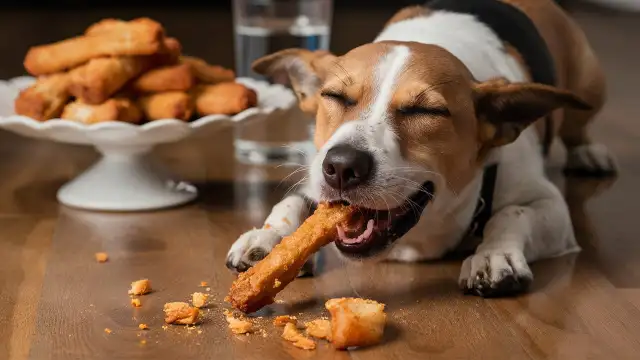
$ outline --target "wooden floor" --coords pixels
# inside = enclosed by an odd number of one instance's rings
[[[413,265],[385,264],[343,265],[331,253],[325,256],[324,270],[319,277],[296,280],[281,294],[282,303],[267,307],[256,321],[268,335],[233,336],[228,330],[223,315],[223,298],[233,278],[223,265],[227,249],[239,234],[253,226],[259,226],[273,204],[285,193],[287,185],[278,182],[289,170],[245,167],[229,160],[232,150],[229,131],[159,148],[156,155],[176,173],[198,184],[203,195],[198,203],[174,210],[140,214],[105,214],[80,211],[57,206],[55,189],[90,165],[98,157],[92,149],[25,139],[5,132],[0,133],[0,359],[281,359],[637,359],[640,353],[640,195],[640,98],[638,94],[640,54],[637,41],[640,30],[640,16],[620,15],[577,9],[574,15],[585,29],[602,60],[609,78],[610,101],[592,130],[595,137],[616,152],[623,172],[613,181],[566,179],[559,173],[563,149],[556,147],[549,173],[565,192],[583,253],[534,264],[535,281],[531,293],[517,298],[487,300],[462,295],[455,286],[461,261],[453,260]],[[300,350],[281,340],[270,319],[273,314],[294,314],[305,320],[325,315],[323,304],[326,299],[338,296],[368,297],[386,303],[390,322],[383,345],[349,352],[339,352],[322,343],[316,351]],[[22,12],[0,14],[0,30],[20,34],[20,42],[50,36],[58,39],[86,25],[79,13],[59,13],[55,27],[37,23],[46,15]],[[201,325],[191,330],[176,325],[163,330],[162,306],[165,302],[186,300],[202,281],[208,281],[213,300]],[[346,35],[333,38],[341,51],[371,38],[388,13],[336,13],[336,28]],[[187,48],[195,49],[199,40],[187,19],[205,20],[206,14],[156,11],[153,15],[171,21],[179,36],[187,37]],[[19,75],[21,55],[16,53],[23,45],[3,39],[0,72],[4,77]],[[130,281],[145,277],[151,279],[155,292],[142,297],[142,308],[131,308],[127,291]],[[202,52],[209,56],[227,51],[220,62],[230,62],[227,40],[214,41]],[[205,25],[211,29],[228,29],[230,21],[222,15],[215,15],[222,22]],[[94,252],[108,252],[112,259],[103,265],[94,262]],[[138,323],[147,323],[150,330],[138,331]],[[351,25],[362,31],[345,31]]]

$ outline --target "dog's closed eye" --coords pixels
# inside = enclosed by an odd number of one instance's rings
[[[430,116],[443,117],[447,117],[451,115],[448,109],[444,107],[431,107],[417,106],[413,105],[411,106],[401,107],[397,109],[397,112],[405,116],[425,115]]]
[[[321,92],[321,96],[336,102],[345,107],[350,107],[356,105],[356,101],[349,98],[344,94],[339,92],[327,90],[328,91],[325,91]]]

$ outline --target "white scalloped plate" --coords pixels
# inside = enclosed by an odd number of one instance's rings
[[[191,134],[197,129],[215,130],[236,123],[264,120],[273,113],[290,109],[296,103],[294,94],[285,87],[247,78],[238,78],[237,82],[242,83],[256,91],[258,95],[259,106],[244,111],[234,116],[220,115],[209,115],[190,122],[185,122],[175,119],[164,119],[138,125],[114,121],[88,125],[63,119],[54,119],[42,122],[24,116],[14,115],[14,101],[20,90],[27,87],[35,80],[30,77],[19,77],[6,81],[0,81],[0,127],[28,137],[41,138],[47,138],[61,142],[88,145],[98,145],[106,143],[125,143],[145,146],[176,141],[182,139]]]
[[[86,171],[59,189],[57,197],[60,202],[68,206],[91,210],[114,211],[136,211],[155,210],[185,204],[197,198],[197,189],[191,185],[175,179],[165,172],[146,155],[155,145],[177,141],[197,133],[215,131],[227,126],[242,123],[267,120],[271,115],[287,111],[297,104],[292,92],[285,87],[247,78],[242,78],[235,80],[255,90],[258,96],[259,105],[234,116],[216,115],[206,116],[188,123],[175,119],[164,119],[138,125],[114,121],[89,125],[67,120],[57,119],[41,122],[14,113],[14,101],[20,91],[34,82],[32,77],[19,77],[6,81],[0,81],[0,127],[28,137],[47,139],[61,142],[94,146],[104,156]]]

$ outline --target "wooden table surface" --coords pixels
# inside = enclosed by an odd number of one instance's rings
[[[609,181],[564,178],[559,171],[563,150],[557,145],[548,172],[565,192],[583,253],[534,264],[535,279],[531,293],[515,298],[486,300],[460,294],[456,284],[461,260],[457,259],[410,265],[387,263],[345,265],[329,252],[325,254],[324,269],[318,277],[295,280],[280,296],[284,302],[270,306],[255,320],[268,335],[234,336],[228,330],[222,312],[225,305],[222,300],[233,278],[224,266],[227,249],[238,235],[253,226],[259,226],[271,207],[287,191],[288,183],[279,182],[290,170],[243,166],[232,161],[231,133],[227,131],[160,147],[154,154],[179,175],[197,184],[202,194],[198,202],[185,207],[161,212],[130,214],[108,214],[75,210],[57,205],[55,198],[56,189],[91,164],[98,157],[92,149],[33,140],[0,131],[0,359],[261,359],[467,359],[637,359],[640,352],[640,243],[638,227],[640,204],[637,187],[640,182],[640,108],[637,39],[640,29],[640,17],[580,10],[575,13],[601,57],[609,77],[610,101],[592,131],[595,137],[616,152],[623,171],[617,179]],[[349,352],[338,352],[322,342],[316,351],[301,350],[282,340],[270,321],[274,314],[294,314],[305,320],[324,315],[324,300],[338,296],[368,297],[386,303],[390,322],[383,345]],[[213,299],[201,325],[191,330],[176,325],[163,330],[163,303],[187,300],[203,280],[208,282]],[[142,308],[131,308],[127,294],[130,281],[149,277],[156,291],[141,298]],[[95,263],[94,252],[107,251],[111,259],[105,264]],[[149,331],[138,330],[138,323],[148,323]],[[346,15],[337,20],[344,27]]]

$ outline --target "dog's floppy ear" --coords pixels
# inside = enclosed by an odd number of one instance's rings
[[[555,110],[564,107],[587,110],[592,107],[572,93],[550,86],[533,83],[510,83],[501,78],[473,85],[475,100],[476,114],[480,122],[480,137],[483,144],[492,147],[504,145],[513,142],[526,127]]]
[[[315,51],[294,48],[280,51],[263,57],[256,60],[252,65],[253,70],[257,73],[270,77],[278,77],[283,75],[287,75],[300,104],[300,108],[305,112],[315,115],[317,108],[317,101],[316,94],[324,77],[326,68],[337,58],[329,52],[320,50]]]

